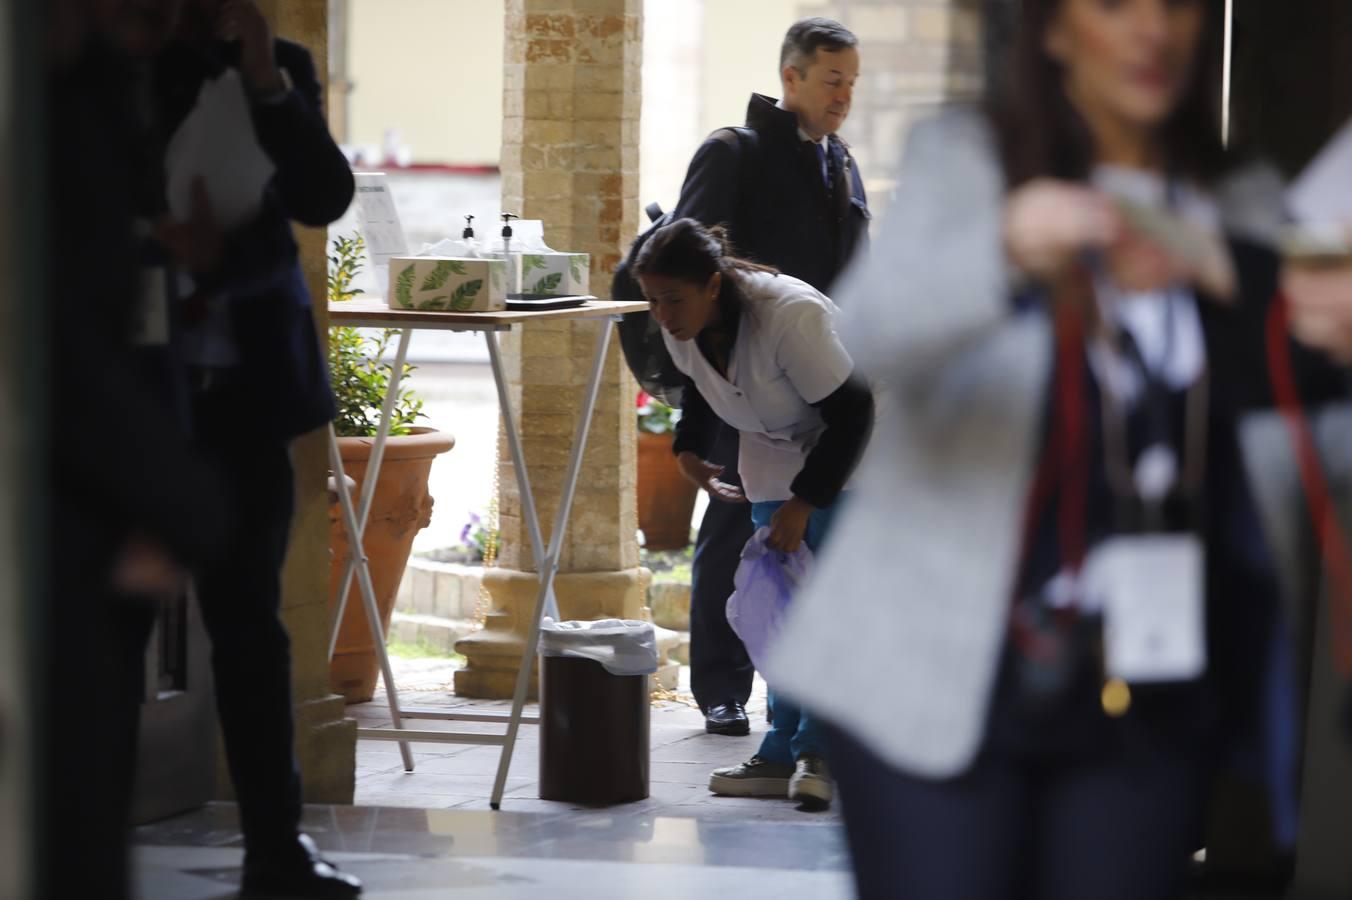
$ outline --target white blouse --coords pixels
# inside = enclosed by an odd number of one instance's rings
[[[836,333],[835,322],[838,310],[829,298],[799,279],[765,272],[739,272],[734,275],[745,300],[726,379],[706,359],[694,340],[680,343],[664,332],[664,341],[678,369],[689,377],[717,417],[741,433],[738,469],[747,498],[753,502],[788,500],[793,495],[790,486],[824,428],[819,411],[812,406],[838,390],[853,372],[853,363]]]

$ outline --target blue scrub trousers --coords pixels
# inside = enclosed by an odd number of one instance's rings
[[[821,723],[771,687],[768,694],[771,723],[756,754],[770,762],[792,765],[803,754],[822,755]],[[841,495],[832,506],[822,509],[815,509],[811,515],[805,537],[805,543],[814,553],[818,552],[827,534],[836,510],[845,496]],[[752,523],[755,528],[768,527],[775,512],[785,501],[764,501],[751,504]]]

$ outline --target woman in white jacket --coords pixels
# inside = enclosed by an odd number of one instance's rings
[[[874,403],[869,389],[853,378],[854,365],[835,333],[836,308],[829,299],[805,282],[732,256],[720,228],[707,229],[693,219],[682,219],[656,230],[639,250],[633,268],[675,365],[686,377],[681,417],[673,447],[683,474],[709,492],[714,501],[746,504],[754,526],[769,528],[768,546],[789,553],[805,543],[815,552],[821,548],[846,483],[869,437]],[[756,754],[745,763],[713,772],[709,789],[725,795],[787,797],[811,809],[830,804],[834,788],[822,753],[818,722],[771,686],[769,701],[773,721]],[[722,469],[705,461],[721,420],[739,432],[738,489],[718,479]]]

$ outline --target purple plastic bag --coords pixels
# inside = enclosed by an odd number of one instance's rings
[[[771,528],[762,526],[745,545],[734,580],[735,590],[727,602],[726,614],[729,624],[745,645],[751,660],[757,669],[762,668],[794,593],[810,572],[813,555],[804,542],[792,555],[769,549],[766,543]]]

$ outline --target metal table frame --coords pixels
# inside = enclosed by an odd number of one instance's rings
[[[538,718],[523,716],[544,613],[559,617],[553,585],[612,332],[611,324],[624,313],[647,309],[646,304],[593,301],[575,309],[537,312],[457,313],[392,310],[383,301],[366,299],[330,304],[330,326],[382,327],[400,330],[394,364],[358,503],[355,507],[344,474],[334,428],[330,425],[328,447],[342,514],[351,549],[342,580],[327,653],[331,661],[354,575],[358,585],[383,678],[393,727],[358,729],[358,739],[398,741],[406,772],[415,769],[410,742],[457,743],[502,747],[490,804],[499,810],[520,725],[538,723]],[[363,540],[412,332],[419,329],[483,333],[487,346],[508,445],[520,491],[523,517],[527,526],[539,576],[537,596],[523,650],[510,713],[475,713],[401,707],[393,678]],[[548,547],[544,545],[517,424],[502,364],[496,333],[539,319],[597,320],[599,325],[591,366]],[[502,734],[406,729],[405,719],[483,722],[506,726]]]

